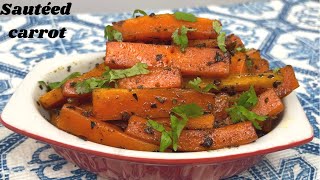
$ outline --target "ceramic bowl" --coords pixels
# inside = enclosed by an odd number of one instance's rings
[[[265,154],[301,145],[312,140],[313,136],[313,130],[294,92],[292,93],[283,100],[285,105],[285,110],[279,124],[269,133],[250,144],[231,148],[227,148],[211,151],[180,153],[170,153],[148,152],[121,149],[107,146],[84,140],[58,129],[47,121],[48,115],[37,103],[39,96],[45,92],[39,88],[38,80],[51,81],[49,82],[62,80],[68,74],[67,67],[71,65],[71,72],[79,71],[85,72],[94,67],[96,63],[103,62],[104,53],[93,53],[95,54],[76,55],[42,61],[28,74],[22,83],[17,89],[6,106],[1,116],[3,125],[16,132],[47,143],[51,145],[56,151],[59,154],[69,161],[84,169],[88,170],[101,176],[111,179],[204,179],[218,179],[232,176],[243,171],[259,162]]]

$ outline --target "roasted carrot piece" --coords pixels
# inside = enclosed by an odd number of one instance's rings
[[[239,47],[243,47],[244,45],[241,39],[239,39],[241,38],[233,34],[231,34],[227,36],[226,39],[226,47],[229,51],[233,51],[237,48]]]
[[[284,110],[284,106],[280,98],[279,98],[273,88],[268,90],[259,95],[258,99],[258,103],[256,104],[252,110],[254,112],[259,115],[271,116],[275,116]]]
[[[105,67],[106,67],[104,63],[98,64],[95,68],[88,72],[80,76],[81,77],[71,79],[66,82],[63,86],[62,90],[63,94],[65,97],[80,98],[90,97],[91,93],[83,94],[79,94],[76,92],[75,85],[77,82],[82,81],[89,78],[96,77],[100,77],[106,71]]]
[[[213,108],[215,100],[215,95],[207,93],[200,93],[192,90],[176,89],[136,89],[132,90],[124,89],[95,89],[92,94],[93,107],[93,111],[96,118],[104,120],[121,120],[119,119],[127,120],[130,116],[134,114],[143,117],[157,118],[164,117],[169,117],[169,113],[173,107],[184,104],[194,103],[198,105],[208,112],[213,112]]]
[[[89,71],[81,75],[80,77],[83,78],[97,77],[102,75],[106,70],[105,67],[106,69],[106,65],[103,63],[99,64],[97,64],[96,67]]]
[[[39,103],[46,109],[50,109],[58,107],[65,103],[67,100],[67,98],[63,96],[62,89],[63,88],[56,88],[58,89],[54,89],[46,93],[39,98]]]
[[[258,50],[252,49],[247,52],[246,51],[247,59],[250,60],[251,60],[251,65],[249,68],[248,66],[249,72],[254,73],[263,73],[269,71],[269,64],[267,60],[261,58],[260,51]]]
[[[258,138],[254,128],[250,122],[243,122],[236,124],[227,126],[220,128],[209,130],[183,130],[180,136],[179,141],[178,151],[200,151],[218,149],[228,147],[237,146],[250,143],[254,141]],[[147,126],[147,120],[143,118],[136,116],[132,116],[129,121],[128,126],[124,132],[129,135],[140,139],[144,141],[158,145],[160,144],[161,133],[158,132]],[[166,130],[171,130],[168,126]]]
[[[230,98],[231,97],[224,93],[219,93],[221,94],[217,94],[215,100],[215,106],[213,108],[214,113],[213,113],[215,117],[215,122],[218,122],[223,120],[228,117],[228,113],[227,113],[226,109],[229,108]]]
[[[196,39],[194,40],[190,40],[188,41],[188,45],[189,47],[206,48],[219,48],[218,46],[217,39]],[[226,37],[226,47],[229,51],[233,51],[234,49],[238,47],[242,47],[244,46],[240,38],[237,36],[233,34],[231,34]]]
[[[144,16],[136,18],[128,19],[124,21],[120,21],[112,24],[114,29],[121,32],[124,41],[137,42],[149,42],[160,41],[158,42],[167,41],[172,41],[172,33],[178,28],[184,25],[185,27],[192,28],[196,29],[196,31],[188,32],[188,39],[205,39],[216,38],[217,36],[216,32],[213,30],[212,25],[213,21],[218,21],[216,20],[212,20],[204,18],[197,18],[197,22],[189,22],[181,20],[177,20],[172,14],[163,14],[159,15],[151,16]]]
[[[180,88],[182,84],[182,77],[179,69],[175,68],[151,68],[149,74],[145,74],[127,78],[121,79],[117,82],[118,86],[118,88],[128,89],[143,88]]]
[[[214,115],[210,114],[208,114],[195,118],[193,118],[189,119],[187,123],[185,128],[188,129],[194,129],[192,130],[199,129],[209,129],[213,128],[214,121],[215,119]],[[166,126],[170,126],[171,122],[170,123],[170,118],[158,118],[153,120]]]
[[[60,111],[61,110],[55,109],[49,111],[50,117],[50,123],[54,125],[55,127],[56,125],[57,124]]]
[[[259,115],[269,116],[270,117],[274,117],[280,113],[284,110],[284,106],[280,98],[279,98],[273,88],[268,90],[259,95],[258,99],[258,103],[253,107],[252,111]],[[262,130],[265,132],[269,132],[272,130],[272,126],[273,122],[272,119],[268,119],[268,120],[260,122],[259,123],[261,127],[262,125]]]
[[[190,47],[205,48],[218,48],[217,40],[215,39],[203,39],[201,40],[197,39],[195,40],[189,40],[188,42],[188,46]]]
[[[274,87],[277,94],[280,98],[282,98],[286,96],[291,93],[294,89],[298,88],[299,86],[298,80],[296,79],[293,67],[289,65],[286,66],[280,69],[280,73],[283,77],[283,82],[278,82],[274,83]]]
[[[160,45],[149,44],[135,43],[113,42],[108,42],[107,47],[105,61],[106,65],[112,68],[127,68],[131,67],[137,63],[140,62],[148,64],[148,66],[153,67],[165,67],[169,66],[179,68],[183,76],[184,75],[192,75],[196,76],[217,77],[226,77],[229,73],[229,57],[224,56],[224,55],[219,49],[205,48],[200,49],[198,48],[190,47],[186,49],[186,52],[181,52],[179,48],[174,46]]]
[[[238,52],[234,54],[235,55],[231,57],[230,70],[229,69],[230,73],[231,74],[241,74],[248,73],[248,71],[246,57],[245,53],[242,52]]]
[[[275,82],[282,82],[284,77],[280,74],[272,73],[261,73],[259,74],[243,74],[239,75],[237,74],[233,74],[229,76],[226,78],[219,79],[217,80],[213,80],[209,78],[202,78],[202,83],[201,81],[200,85],[203,89],[207,84],[214,83],[221,91],[226,92],[234,92],[245,91],[249,89],[251,85],[253,85],[256,91],[261,92],[265,91],[266,89],[271,88],[273,87]],[[184,78],[183,87],[188,87],[187,84],[192,78]]]
[[[70,79],[72,80],[68,80],[65,84],[64,87],[60,88],[54,89],[46,93],[39,98],[39,103],[46,109],[50,109],[58,107],[62,105],[67,101],[67,97],[79,97],[75,95],[72,95],[76,93],[75,92],[74,88],[71,88],[71,85],[73,81],[74,83],[74,79]],[[80,78],[86,78],[90,77],[99,76],[105,71],[105,67],[104,63],[97,65],[95,68],[88,72],[81,75]]]
[[[106,145],[114,147],[122,148],[134,150],[147,151],[156,151],[160,148],[156,145],[148,143],[132,137],[122,132],[122,130],[116,126],[103,122],[99,121],[92,117],[83,110],[77,107],[67,104],[65,104],[60,111],[59,120],[57,123],[57,127],[72,134],[86,139],[97,143]]]

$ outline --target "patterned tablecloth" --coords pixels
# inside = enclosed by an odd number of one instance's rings
[[[213,6],[185,9],[179,9],[203,17],[220,19],[226,32],[238,34],[247,46],[261,49],[262,56],[270,61],[272,67],[283,66],[288,63],[294,66],[300,86],[296,91],[298,97],[314,129],[315,136],[312,142],[302,146],[270,154],[265,157],[262,162],[239,175],[233,177],[230,179],[320,179],[319,172],[319,133],[319,58],[320,36],[319,32],[320,22],[320,3],[316,1],[283,0],[279,1],[261,2],[219,7]],[[12,94],[28,72],[40,61],[44,59],[66,55],[101,51],[105,51],[105,41],[103,37],[104,26],[114,21],[130,18],[131,13],[120,13],[118,14],[79,14],[62,16],[0,17],[0,111],[4,107]],[[100,179],[96,175],[81,169],[58,156],[49,145],[43,143],[12,132],[0,124],[0,179],[70,179]],[[17,28],[42,28],[49,29],[67,27],[66,39],[10,39],[7,34],[10,29]],[[162,13],[171,11],[159,11]]]

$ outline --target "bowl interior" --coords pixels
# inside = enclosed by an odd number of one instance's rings
[[[60,130],[49,123],[46,119],[49,114],[36,103],[38,99],[45,91],[39,88],[38,81],[52,82],[61,80],[72,72],[85,72],[93,68],[96,64],[103,62],[104,53],[96,53],[91,54],[68,56],[64,58],[45,60],[41,62],[30,72],[11,98],[4,110],[1,116],[3,124],[10,129],[17,132],[48,143],[63,147],[91,153],[95,155],[127,160],[136,161],[160,163],[186,163],[223,161],[231,159],[264,154],[292,147],[303,144],[312,140],[313,136],[313,131],[301,106],[294,92],[284,99],[285,109],[281,120],[274,130],[259,139],[253,143],[237,147],[221,149],[212,151],[195,152],[185,153],[170,153],[144,152],[115,148],[83,140],[77,137]],[[70,72],[66,71],[68,66],[72,66]]]

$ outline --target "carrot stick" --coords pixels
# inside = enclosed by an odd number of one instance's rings
[[[294,89],[298,88],[299,86],[298,80],[296,79],[293,67],[289,65],[286,66],[280,69],[280,73],[283,77],[283,81],[282,83],[280,82],[274,84],[274,87],[277,94],[280,98],[282,98],[286,96],[291,93]]]
[[[46,93],[39,98],[39,103],[46,109],[50,109],[58,107],[62,105],[67,101],[67,97],[78,97],[80,96],[76,95],[74,88],[71,88],[71,85],[77,78],[73,79],[71,79],[66,82],[63,87],[55,89],[54,89]],[[81,79],[90,77],[99,76],[105,71],[105,67],[104,63],[97,65],[95,68],[88,72],[83,74],[79,77]]]
[[[245,91],[249,89],[251,85],[253,85],[256,91],[261,92],[265,91],[266,89],[271,88],[273,87],[275,82],[282,82],[284,77],[280,74],[272,73],[261,73],[259,74],[233,74],[231,75],[226,78],[215,80],[208,78],[202,78],[202,82],[200,83],[200,87],[204,87],[209,84],[215,84],[221,91],[228,92],[234,92]],[[184,78],[183,87],[188,87],[187,84],[192,78]]]
[[[275,116],[277,115],[284,110],[284,106],[280,98],[279,98],[273,88],[268,90],[259,95],[258,99],[258,103],[256,104],[252,110],[254,112],[259,115],[270,116]]]
[[[225,57],[223,53],[219,49],[205,48],[200,49],[198,48],[190,47],[186,49],[186,52],[181,52],[179,48],[174,46],[160,45],[149,44],[135,43],[113,42],[108,42],[107,47],[105,61],[106,65],[112,68],[127,68],[131,67],[137,63],[140,62],[148,64],[148,66],[153,67],[176,67],[181,70],[182,75],[206,76],[207,77],[226,77],[229,73],[229,57]]]
[[[218,45],[217,39],[196,39],[194,40],[189,40],[188,42],[188,46],[190,47],[207,48],[219,48]],[[226,37],[226,43],[225,41],[226,47],[229,51],[234,51],[235,48],[242,47],[244,46],[240,38],[237,36],[233,34],[231,34]]]
[[[122,132],[122,130],[116,126],[106,123],[100,121],[90,116],[90,113],[79,108],[68,104],[65,104],[62,108],[60,112],[59,119],[57,123],[57,127],[72,134],[100,144],[115,147],[134,150],[147,151],[156,151],[160,148],[156,145],[151,144],[132,137]]]
[[[182,83],[182,78],[179,69],[175,68],[153,68],[152,70],[151,68],[149,74],[145,74],[127,78],[121,79],[117,82],[118,86],[118,88],[128,89],[143,88],[180,88]]]
[[[208,114],[195,118],[190,118],[187,123],[185,128],[188,129],[196,130],[201,129],[209,129],[213,128],[214,120],[214,115],[210,114]],[[170,118],[158,118],[153,120],[157,121],[159,123],[163,124],[165,126],[171,126]]]
[[[106,67],[104,63],[97,65],[95,68],[88,72],[84,74],[77,78],[69,79],[63,86],[63,95],[66,97],[79,98],[83,98],[90,97],[91,93],[83,94],[78,94],[75,87],[76,83],[84,80],[89,78],[96,77],[100,77],[106,71],[105,67]]]
[[[67,98],[63,96],[62,89],[60,88],[56,88],[58,89],[54,89],[42,95],[39,99],[39,103],[46,109],[50,109],[58,107],[65,103],[67,100]]]
[[[245,53],[239,52],[238,52],[233,55],[235,56],[232,56],[230,66],[230,74],[241,74],[248,73],[247,63],[246,61],[246,57]]]
[[[180,136],[179,141],[178,151],[200,151],[218,149],[228,147],[237,146],[250,143],[254,141],[258,138],[254,128],[250,122],[243,122],[236,124],[227,126],[220,128],[209,130],[183,130]],[[129,135],[140,139],[144,141],[158,145],[160,144],[161,133],[158,132],[147,126],[147,120],[143,118],[136,116],[132,116],[129,121],[128,126],[124,132]],[[170,128],[165,129],[170,131]]]
[[[258,50],[252,49],[247,52],[246,53],[248,59],[251,60],[252,64],[249,68],[248,66],[249,72],[254,73],[263,73],[269,71],[269,64],[267,60],[261,58],[260,51]]]
[[[136,89],[132,90],[122,89],[95,89],[92,94],[93,104],[93,111],[96,118],[104,120],[119,120],[121,119],[126,120],[133,114],[143,117],[157,118],[164,117],[169,117],[169,113],[173,107],[184,104],[194,103],[198,105],[208,112],[213,112],[213,108],[215,100],[215,94],[201,93],[192,90],[176,89]]]
[[[128,19],[124,21],[120,21],[113,24],[114,29],[121,32],[124,41],[137,42],[152,42],[156,41],[160,42],[167,41],[171,41],[172,34],[177,28],[181,28],[183,25],[187,27],[197,29],[193,32],[188,32],[188,39],[205,39],[216,38],[217,36],[216,32],[213,30],[212,25],[213,21],[217,21],[218,20],[213,20],[202,18],[197,18],[197,22],[190,22],[181,20],[177,20],[172,14],[162,14],[160,15],[156,15],[151,17],[149,16],[144,16],[136,18]]]

